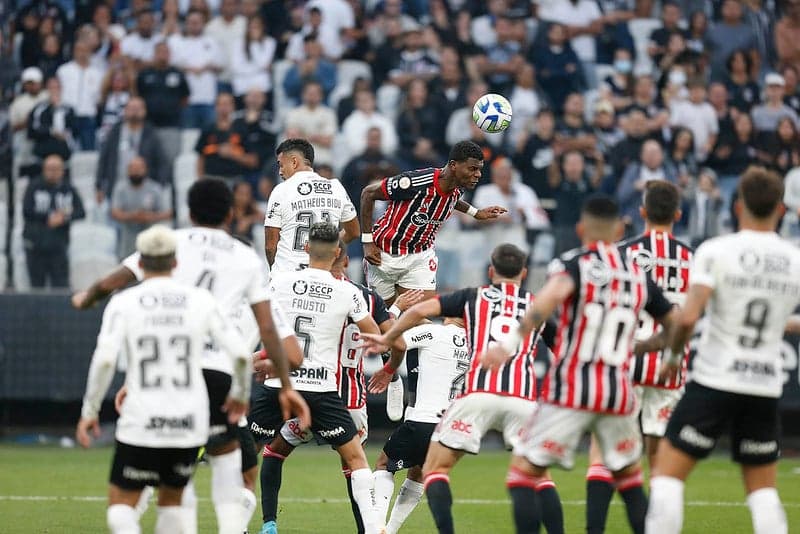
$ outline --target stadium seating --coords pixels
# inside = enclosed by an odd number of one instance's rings
[[[174,163],[173,172],[175,185],[176,205],[177,212],[176,216],[178,227],[185,227],[190,225],[188,206],[186,201],[189,188],[197,179],[197,155],[193,152],[179,154]]]
[[[201,129],[185,129],[181,131],[181,149],[180,154],[184,154],[193,152],[197,141],[201,133]]]
[[[116,255],[112,254],[104,254],[95,252],[87,256],[74,257],[70,256],[70,285],[73,290],[82,290],[87,288],[97,279],[105,275],[116,267],[118,263]]]
[[[85,221],[78,221],[70,224],[70,257],[83,257],[95,254],[116,254],[117,234],[115,229],[108,225]]]
[[[30,282],[28,274],[22,235],[23,228],[21,224],[15,226],[11,235],[11,247],[10,251],[13,270],[13,276],[12,285],[16,291],[25,291],[30,290]]]

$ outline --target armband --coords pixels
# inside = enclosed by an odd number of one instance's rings
[[[403,313],[402,312],[397,305],[393,304],[392,304],[388,310],[388,311],[395,319],[401,317],[399,316]]]
[[[478,212],[478,210],[476,207],[472,206],[470,206],[468,210],[467,209],[466,214],[474,218],[475,218]]]
[[[373,238],[372,233],[362,233],[361,236],[361,242],[366,244],[367,243],[373,243]]]

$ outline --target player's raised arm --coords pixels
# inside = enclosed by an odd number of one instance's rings
[[[481,220],[494,219],[507,212],[507,209],[499,206],[492,206],[485,208],[478,209],[462,199],[459,199],[454,208],[454,209],[470,216],[477,220]]]
[[[361,211],[361,227],[364,231],[362,238],[364,257],[368,262],[374,265],[380,265],[381,261],[380,255],[380,251],[377,246],[373,243],[371,230],[374,210],[374,204],[376,200],[388,200],[389,198],[384,187],[385,180],[367,185],[362,191],[360,203]]]
[[[232,362],[232,381],[228,398],[223,408],[228,414],[229,423],[235,424],[242,416],[246,414],[250,396],[251,378],[251,365],[250,354],[238,333],[228,322],[222,314],[213,298],[209,295],[209,306],[213,306],[209,321],[209,331],[213,339],[230,358]]]
[[[399,350],[405,350],[405,342],[403,341],[402,334],[411,328],[419,324],[422,319],[439,316],[441,313],[441,305],[438,298],[432,298],[414,305],[401,315],[387,332],[381,335],[373,334],[366,334],[362,331],[361,337],[365,342],[363,346],[368,354],[379,354],[386,351],[391,347],[395,347]]]
[[[104,299],[116,290],[122,289],[135,282],[137,279],[135,275],[129,268],[124,265],[120,265],[107,275],[93,283],[87,290],[77,292],[72,295],[71,302],[73,307],[81,310],[90,308],[99,301]]]
[[[700,318],[713,292],[712,287],[699,283],[690,284],[685,303],[676,316],[667,347],[664,353],[662,368],[658,374],[669,377],[680,365],[684,352],[684,347],[691,337],[697,322]],[[697,252],[699,257],[702,247]]]

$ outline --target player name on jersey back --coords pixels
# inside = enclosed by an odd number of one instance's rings
[[[360,289],[350,282],[335,279],[330,272],[312,268],[299,271],[274,273],[270,285],[272,296],[282,307],[303,349],[304,359],[301,367],[291,373],[291,380],[296,389],[304,391],[338,391],[337,374],[340,356],[339,350],[342,333],[348,319],[357,322],[369,315],[368,308]],[[280,387],[280,380],[270,379],[264,383],[272,387]]]
[[[690,276],[690,283],[712,288],[713,292],[706,310],[707,322],[701,337],[690,378],[707,387],[730,392],[769,397],[778,397],[782,394],[783,379],[781,349],[784,329],[788,318],[800,302],[800,249],[771,232],[741,231],[737,233],[705,241],[696,252]]]

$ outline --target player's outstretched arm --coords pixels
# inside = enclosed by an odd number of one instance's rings
[[[477,220],[495,219],[507,212],[507,209],[502,207],[496,206],[487,207],[487,208],[478,209],[462,199],[459,199],[454,209],[473,217]]]
[[[72,295],[71,302],[73,307],[77,309],[88,309],[95,305],[98,301],[102,300],[115,291],[126,287],[136,281],[136,276],[132,271],[123,265],[119,265],[109,274],[94,283],[86,290],[77,292]]]
[[[340,233],[340,237],[345,243],[349,243],[358,238],[361,232],[361,227],[358,219],[359,218],[355,217],[349,221],[345,221],[341,223],[342,229]]]
[[[280,227],[265,226],[265,255],[271,269],[274,265],[280,236]]]
[[[287,387],[291,388],[291,384],[289,380],[288,361],[273,321],[272,311],[269,301],[262,301],[251,305],[251,307],[259,328],[261,341],[272,362],[276,376],[281,380],[282,387]]]
[[[695,325],[700,318],[713,292],[711,287],[699,284],[691,284],[684,305],[676,315],[669,338],[669,342],[663,358],[662,368],[659,373],[661,379],[674,375],[682,360],[685,346],[688,342],[694,330]]]
[[[795,314],[790,316],[784,329],[785,333],[790,334],[796,334],[794,335],[800,334],[800,315]]]
[[[376,200],[389,200],[382,187],[382,182],[377,182],[366,186],[362,191],[360,202],[360,210],[361,228],[365,231],[362,235],[364,257],[371,265],[380,265],[381,261],[379,248],[372,241],[372,236],[371,232],[374,209],[374,204]]]
[[[397,319],[388,332],[382,335],[366,334],[363,329],[360,337],[364,340],[363,347],[367,354],[381,354],[392,346],[405,351],[405,344],[402,338],[402,333],[419,324],[421,320],[431,317],[435,317],[441,315],[441,305],[438,298],[432,298],[416,304],[410,308]]]

